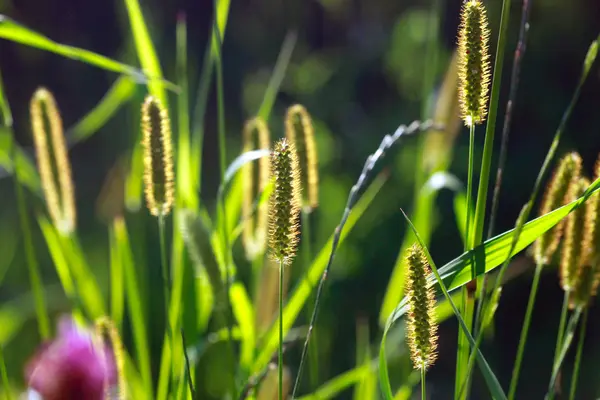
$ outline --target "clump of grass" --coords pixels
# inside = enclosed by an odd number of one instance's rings
[[[44,195],[49,214],[55,226],[61,233],[68,234],[74,230],[76,225],[76,212],[70,162],[68,158],[63,129],[62,119],[54,97],[50,91],[42,87],[36,90],[30,102],[30,115],[37,160]]]
[[[254,167],[252,163],[245,164],[242,170],[244,189],[243,187],[242,215],[245,220],[244,227],[242,234],[242,241],[246,254],[247,259],[253,260],[260,254],[264,254],[266,245],[268,221],[268,209],[266,204],[259,204],[254,217],[253,206],[254,202],[257,196],[264,191],[269,181],[270,171],[270,159],[267,157],[262,157],[258,162],[258,179],[255,186],[254,177]],[[270,149],[270,132],[264,120],[260,117],[256,117],[246,122],[243,131],[243,151],[247,152],[255,149],[253,135],[256,131],[258,145],[258,149]],[[256,185],[256,193],[253,191]]]

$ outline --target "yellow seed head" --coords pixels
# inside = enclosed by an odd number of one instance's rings
[[[264,253],[266,245],[267,230],[268,224],[268,208],[266,204],[261,204],[256,211],[255,218],[253,211],[253,204],[268,184],[270,172],[270,160],[267,156],[258,160],[258,179],[255,193],[254,172],[254,167],[253,163],[248,163],[242,167],[243,185],[243,205],[242,215],[245,220],[244,229],[242,235],[242,241],[246,254],[247,260],[252,260],[257,256]],[[257,136],[259,149],[270,149],[270,133],[267,126],[262,118],[258,117],[248,121],[245,125],[243,131],[243,152],[254,150],[254,142],[253,133],[256,132]]]
[[[584,207],[579,207],[570,213],[566,218],[566,222],[564,235],[565,237],[561,256],[560,273],[561,287],[567,292],[573,291],[580,271],[580,268],[584,259],[581,246],[584,240],[584,230],[586,214]],[[572,187],[569,191],[568,196],[569,202],[581,196],[590,184],[589,180],[581,177]]]
[[[286,113],[285,125],[286,137],[296,148],[299,154],[301,186],[305,195],[302,201],[302,205],[305,209],[310,210],[318,206],[318,187],[319,183],[318,164],[313,124],[310,115],[304,106],[297,104],[289,107]],[[301,134],[297,136],[297,130],[301,130]]]
[[[147,96],[141,108],[141,117],[142,141],[144,152],[144,181],[147,206],[152,215],[156,216],[163,215],[168,215],[172,207],[174,199],[174,180],[172,147],[170,122],[167,110],[158,99],[152,96]]]
[[[44,88],[38,88],[30,101],[30,114],[37,161],[43,190],[49,214],[56,228],[63,233],[70,233],[75,229],[76,219],[76,212],[70,162],[68,158],[63,129],[62,120],[54,98],[51,92]],[[47,125],[49,129],[49,136],[46,129]]]
[[[301,200],[301,191],[298,178],[299,170],[296,150],[288,140],[282,139],[276,143],[271,158],[271,173],[274,184],[274,189],[269,202],[269,238],[270,256],[275,260],[289,264],[295,255],[298,241],[298,223]]]
[[[461,21],[458,34],[459,76],[459,99],[461,107],[461,116],[467,126],[484,122],[487,112],[487,105],[490,76],[490,64],[488,51],[489,31],[485,7],[481,1],[475,0],[468,0],[463,4],[461,15]]]
[[[122,342],[118,331],[111,320],[107,317],[101,317],[95,321],[96,335],[99,340],[103,340],[105,335],[109,338],[113,352],[118,376],[118,390],[117,399],[121,400],[127,398],[127,388],[124,365],[124,352]],[[113,398],[107,393],[107,398]]]
[[[407,267],[406,294],[408,298],[407,341],[410,349],[412,362],[415,369],[428,369],[435,361],[437,357],[437,331],[438,327],[435,320],[435,300],[433,288],[427,286],[427,277],[431,270],[420,246],[414,244],[410,249],[407,258]]]
[[[573,196],[572,192],[579,177],[581,169],[582,160],[578,153],[572,152],[563,157],[560,161],[551,180],[548,185],[540,210],[540,215],[544,215],[569,202]],[[559,245],[563,233],[565,221],[563,220],[539,237],[534,245],[534,255],[536,262],[545,265],[549,264]]]

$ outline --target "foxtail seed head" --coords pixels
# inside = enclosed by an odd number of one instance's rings
[[[300,165],[300,173],[301,185],[304,195],[302,201],[302,206],[307,210],[315,209],[318,205],[318,188],[319,182],[318,167],[318,163],[314,133],[314,129],[311,117],[305,107],[299,104],[288,107],[286,114],[285,124],[286,138],[297,148]],[[297,136],[297,130],[301,130],[301,134]]]
[[[435,319],[435,300],[433,288],[427,285],[427,277],[431,271],[423,251],[419,245],[413,244],[409,251],[407,258],[408,271],[405,290],[408,300],[407,341],[410,349],[412,362],[415,369],[428,369],[435,361],[437,357],[437,325]]]
[[[581,169],[582,161],[578,153],[572,151],[561,159],[547,188],[540,210],[540,215],[544,215],[567,203],[572,196],[572,191],[579,178]],[[549,264],[559,245],[563,233],[565,221],[563,220],[553,228],[549,230],[537,239],[534,245],[534,255],[536,262],[545,265]]]
[[[107,317],[101,317],[95,321],[96,335],[99,340],[103,340],[105,334],[110,340],[118,376],[118,392],[116,398],[120,400],[123,400],[127,398],[127,386],[125,377],[124,362],[124,354],[123,345],[117,329],[112,321]],[[106,393],[106,398],[113,398],[110,393]],[[108,387],[104,390],[108,391]]]
[[[76,215],[74,195],[70,164],[67,153],[61,116],[52,93],[44,88],[38,88],[30,101],[30,115],[37,160],[43,190],[49,214],[56,228],[63,233],[70,233],[75,229]],[[45,127],[49,127],[49,135]],[[53,159],[56,165],[51,165]],[[47,143],[51,140],[51,146]]]
[[[481,1],[475,0],[468,0],[463,4],[458,36],[459,74],[459,97],[461,108],[461,116],[467,126],[484,122],[487,112],[487,100],[490,78],[490,64],[488,51],[489,31],[485,7]]]
[[[299,170],[296,149],[287,139],[282,139],[275,144],[271,159],[271,172],[274,183],[274,189],[269,201],[269,240],[270,254],[272,258],[285,264],[290,264],[295,255],[298,241],[298,223],[301,200],[300,202],[301,191],[298,178]]]
[[[169,214],[174,200],[174,179],[170,121],[167,110],[158,99],[152,96],[147,96],[141,108],[141,114],[142,142],[144,150],[144,181],[147,206],[152,215],[157,216],[161,215],[165,216]]]
[[[560,275],[561,285],[564,291],[569,292],[573,291],[580,271],[580,268],[584,259],[581,246],[584,240],[585,211],[585,207],[579,207],[571,212],[566,218],[565,235],[561,257],[560,270]],[[572,201],[581,196],[590,184],[589,180],[585,178],[580,178],[572,187],[569,191],[568,196],[568,201]]]
[[[269,181],[270,169],[270,159],[267,157],[262,157],[258,162],[258,181],[255,186],[254,179],[254,167],[253,163],[247,163],[242,167],[243,185],[243,207],[242,214],[245,221],[242,236],[242,241],[246,254],[247,259],[252,260],[259,254],[264,254],[265,249],[268,223],[268,208],[266,204],[259,205],[254,217],[253,208],[253,204],[255,200],[266,187]],[[254,142],[253,133],[256,132],[257,136],[259,149],[270,149],[270,133],[267,126],[262,118],[257,117],[248,121],[245,125],[243,131],[243,152],[254,150]],[[253,191],[256,185],[256,193]]]

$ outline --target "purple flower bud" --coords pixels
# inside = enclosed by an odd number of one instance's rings
[[[117,376],[114,357],[112,351],[100,338],[95,336],[94,332],[77,326],[70,318],[61,318],[58,335],[52,342],[42,345],[35,356],[29,361],[25,369],[25,376],[30,388],[39,394],[45,400],[73,400],[78,399],[103,400],[106,389],[117,384]]]

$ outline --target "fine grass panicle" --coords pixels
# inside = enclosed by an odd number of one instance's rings
[[[242,237],[242,241],[245,251],[247,259],[252,260],[257,256],[264,253],[266,245],[267,230],[268,224],[268,209],[267,204],[262,204],[258,206],[255,215],[253,208],[254,202],[265,189],[269,181],[270,169],[270,159],[267,157],[262,157],[258,162],[258,179],[256,183],[254,177],[254,167],[253,163],[248,163],[242,168],[243,182],[243,200],[242,205],[243,209],[242,214],[245,221]],[[266,124],[262,118],[256,117],[246,122],[243,131],[243,151],[247,152],[255,149],[253,133],[256,132],[258,145],[258,149],[270,149],[270,133]]]
[[[141,109],[142,144],[144,149],[144,181],[147,206],[151,214],[155,216],[161,215],[165,216],[169,214],[174,200],[174,183],[173,160],[170,121],[167,110],[157,98],[149,95],[145,100]]]
[[[70,162],[68,158],[63,129],[62,119],[54,98],[51,92],[44,88],[38,88],[31,99],[30,106],[30,114],[37,161],[43,190],[49,214],[56,228],[63,233],[70,233],[75,229],[76,221],[76,212]],[[49,127],[49,134],[45,128]]]
[[[474,0],[464,2],[461,14],[461,21],[458,36],[459,96],[461,116],[467,126],[483,123],[487,114],[487,105],[490,77],[490,63],[488,51],[489,31],[485,7],[481,1]]]
[[[118,393],[108,393],[106,398],[122,400],[128,398],[124,364],[124,354],[123,345],[119,334],[113,322],[107,317],[101,317],[96,320],[95,325],[96,336],[98,340],[103,340],[106,335],[110,341],[110,342],[114,357],[118,381]]]
[[[282,139],[275,144],[271,159],[271,173],[274,184],[274,189],[269,201],[269,239],[270,257],[285,264],[290,264],[296,253],[299,233],[298,224],[301,200],[301,190],[298,177],[299,173],[297,154],[293,144],[286,139]]]
[[[423,251],[419,245],[413,244],[409,251],[407,258],[407,267],[406,294],[408,299],[407,340],[414,368],[426,370],[434,363],[437,357],[437,325],[435,321],[435,298],[433,288],[427,286],[427,277],[431,272]]]
[[[300,165],[300,177],[303,194],[302,205],[305,211],[310,211],[318,206],[319,199],[318,188],[319,183],[318,162],[312,119],[305,107],[299,104],[295,104],[287,109],[285,121],[285,127],[286,137],[290,143],[294,145],[297,151]]]
[[[581,271],[581,266],[584,260],[584,255],[582,251],[582,243],[584,242],[586,217],[585,207],[580,207],[569,214],[566,218],[563,246],[561,253],[560,268],[560,279],[562,288],[566,292],[570,292],[574,290],[578,276]],[[590,184],[589,180],[585,178],[581,178],[569,189],[567,199],[569,202],[574,200],[582,195]]]
[[[571,152],[561,159],[547,188],[540,210],[540,215],[544,215],[567,203],[569,198],[572,197],[569,193],[574,190],[574,186],[579,178],[582,164],[582,160],[579,154],[575,152]],[[534,258],[538,264],[548,265],[557,249],[563,233],[564,225],[564,219],[553,228],[546,232],[537,239],[534,245]]]

